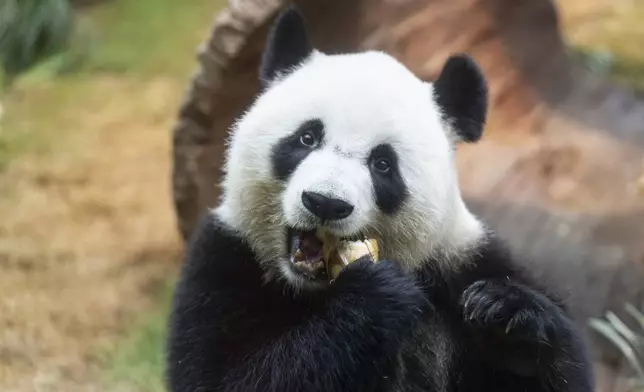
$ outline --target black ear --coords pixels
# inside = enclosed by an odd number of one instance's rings
[[[267,45],[262,57],[260,71],[260,75],[262,87],[264,87],[283,73],[290,71],[290,69],[299,64],[312,54],[313,49],[308,38],[305,24],[305,20],[295,5],[290,5],[279,14],[269,33]]]
[[[442,112],[444,121],[449,122],[461,140],[467,142],[475,142],[479,140],[482,134],[487,115],[488,99],[488,93],[486,80],[478,66],[471,57],[462,54],[450,57],[445,64],[438,78],[434,83],[434,98]]]

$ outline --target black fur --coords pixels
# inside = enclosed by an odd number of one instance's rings
[[[260,71],[260,79],[263,89],[281,75],[286,74],[312,54],[313,48],[309,40],[304,20],[298,9],[293,4],[279,14],[269,34],[268,38],[267,47],[262,57]]]
[[[487,84],[483,75],[476,63],[468,55],[457,55],[449,58],[443,68],[438,78],[434,83],[434,98],[443,113],[443,120],[452,124],[454,130],[462,141],[469,142],[475,142],[479,140],[483,132],[487,114],[488,102]]]
[[[175,293],[168,347],[169,391],[272,391],[276,392],[305,391],[371,391],[378,387],[380,377],[393,369],[392,364],[402,339],[421,316],[427,302],[421,290],[393,263],[374,264],[368,260],[356,262],[341,275],[329,290],[309,296],[294,296],[288,288],[275,282],[263,284],[260,267],[249,248],[232,233],[211,218],[202,224],[192,243]]]
[[[445,272],[435,268],[437,260],[430,260],[425,267],[410,275],[403,273],[395,262],[384,261],[374,264],[365,260],[352,263],[327,290],[297,295],[277,281],[263,282],[261,269],[249,246],[210,215],[197,231],[189,250],[174,297],[168,346],[168,385],[171,392],[218,391],[457,391],[461,392],[552,391],[592,391],[592,376],[583,343],[563,307],[514,267],[509,255],[493,237],[473,253],[460,270]]]
[[[257,392],[427,391],[436,392],[588,392],[593,390],[591,369],[582,340],[563,306],[516,266],[511,256],[492,235],[460,260],[427,260],[413,273],[404,273],[395,262],[359,260],[349,265],[327,289],[298,293],[278,279],[265,282],[260,264],[247,244],[228,228],[208,214],[192,239],[174,296],[167,351],[168,388],[172,392]],[[474,141],[480,137],[485,119],[487,94],[484,80],[475,64],[466,57],[450,58],[435,86],[436,101],[463,140]],[[310,52],[301,17],[293,7],[279,17],[263,60],[262,75],[265,83],[299,62]],[[271,153],[275,177],[285,180],[314,148],[323,142],[323,123],[314,119],[280,142]],[[390,146],[380,146],[372,152],[369,163],[380,209],[392,212],[402,203],[407,192],[397,170],[397,158]],[[378,171],[373,163],[384,156],[391,164],[390,171]],[[308,131],[316,136],[317,145],[300,143],[301,134]],[[446,271],[435,266],[455,263],[460,267]]]
[[[371,152],[369,158],[369,165],[376,198],[376,205],[385,213],[392,214],[398,210],[406,199],[408,190],[399,170],[398,163],[398,157],[392,146],[385,143],[374,148]],[[386,159],[390,164],[390,171],[383,173],[375,170],[374,165],[378,159]]]
[[[287,180],[297,167],[308,155],[311,151],[322,146],[324,139],[324,125],[320,119],[312,119],[304,123],[292,134],[282,139],[273,147],[271,156],[273,173],[278,179]],[[307,146],[301,143],[300,139],[303,134],[307,132],[314,136],[317,142],[317,146],[311,147]]]

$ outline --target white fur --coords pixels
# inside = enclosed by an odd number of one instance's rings
[[[329,55],[315,53],[292,73],[277,81],[259,97],[233,128],[226,161],[222,203],[215,211],[225,222],[238,230],[249,242],[267,268],[269,278],[277,275],[297,284],[304,282],[287,267],[285,225],[310,229],[316,224],[315,217],[302,206],[301,195],[304,190],[313,191],[344,200],[355,206],[354,213],[328,228],[338,235],[348,235],[360,232],[378,238],[384,258],[397,261],[410,268],[434,254],[448,259],[473,246],[483,236],[483,228],[476,218],[469,212],[462,201],[453,159],[454,145],[432,97],[432,86],[420,80],[395,59],[383,53],[373,52],[345,55]],[[382,214],[376,205],[374,190],[366,160],[372,148],[381,143],[390,143],[397,153],[402,176],[409,190],[409,196],[401,209],[393,215]],[[318,117],[324,123],[325,143],[322,149],[311,153],[298,167],[286,185],[275,179],[272,173],[271,149],[279,140],[295,131],[304,122]],[[276,266],[271,260],[280,260]]]

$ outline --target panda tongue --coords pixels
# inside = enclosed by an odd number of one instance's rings
[[[300,235],[300,239],[299,250],[304,254],[306,262],[311,263],[319,262],[322,258],[322,243],[317,237],[314,231],[312,232],[305,232]]]

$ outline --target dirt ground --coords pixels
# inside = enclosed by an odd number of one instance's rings
[[[101,352],[108,351],[124,328],[140,313],[148,309],[154,288],[169,277],[174,270],[180,245],[175,229],[170,198],[169,171],[169,131],[183,87],[165,79],[143,82],[106,78],[100,81],[92,80],[94,97],[78,107],[60,107],[61,111],[74,118],[74,126],[64,149],[45,156],[26,156],[16,161],[0,179],[0,339],[0,389],[4,391],[54,391],[93,390],[88,383],[101,363]],[[18,99],[47,100],[48,91],[44,88],[21,98],[18,91],[12,96]],[[144,117],[137,103],[145,106]]]

